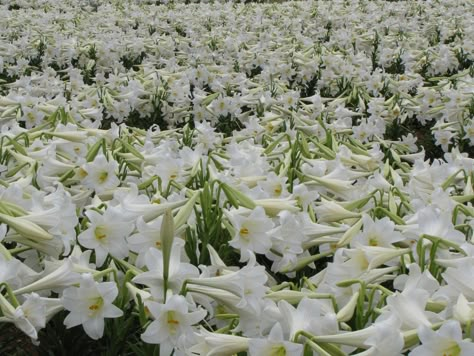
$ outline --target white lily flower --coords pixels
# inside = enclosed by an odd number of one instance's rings
[[[26,285],[21,288],[14,290],[14,294],[18,295],[26,293],[53,289],[67,287],[76,283],[79,281],[80,277],[78,273],[74,272],[74,267],[73,263],[70,259],[66,259],[61,265],[61,266],[45,276],[28,285]]]
[[[145,264],[149,270],[134,277],[132,281],[135,283],[143,284],[151,288],[151,293],[156,300],[164,300],[165,295],[163,256],[162,251],[151,247],[145,255]],[[175,294],[179,293],[185,280],[198,276],[199,272],[196,267],[188,263],[181,262],[181,254],[182,244],[181,240],[175,239],[171,251],[169,266],[169,271],[167,283],[167,290],[171,290]]]
[[[214,277],[192,278],[188,279],[189,285],[199,285],[227,291],[241,298],[239,303],[235,305],[238,308],[247,308],[256,309],[260,300],[262,299],[268,289],[265,285],[265,283],[268,279],[263,266],[256,265],[255,255],[252,254],[250,260],[246,266],[235,272],[230,272],[223,275]]]
[[[54,237],[38,225],[34,223],[23,217],[15,217],[3,214],[0,214],[0,221],[8,225],[12,228],[16,230],[19,234],[25,237],[34,241],[50,240]]]
[[[91,223],[89,227],[81,233],[78,237],[80,244],[87,248],[94,249],[96,256],[96,265],[101,266],[109,253],[116,258],[124,258],[128,255],[129,251],[125,238],[130,235],[134,228],[133,224],[127,221],[120,220],[120,215],[114,207],[110,207],[102,214],[92,210],[88,210],[85,214]]]
[[[93,161],[85,164],[80,168],[80,174],[83,177],[82,184],[88,188],[95,190],[99,194],[119,186],[120,182],[116,174],[118,167],[118,163],[112,159],[107,160],[105,156],[99,154]]]
[[[266,338],[256,339],[251,339],[249,342],[249,355],[274,356],[288,355],[297,356],[302,355],[304,347],[302,344],[295,343],[285,340],[282,328],[280,323],[276,323]]]
[[[410,356],[425,356],[440,355],[463,356],[469,356],[474,354],[474,343],[469,339],[463,340],[462,330],[458,321],[450,320],[441,326],[441,327],[438,331],[434,331],[430,328],[422,325],[418,330],[418,335],[422,344],[414,349],[410,354]]]
[[[270,248],[272,243],[270,238],[269,231],[275,226],[271,219],[267,217],[263,208],[261,207],[256,207],[247,218],[238,214],[229,212],[228,216],[236,232],[233,238],[229,243],[232,247],[239,249],[241,254],[241,261],[246,261],[250,259],[250,253],[252,252],[262,254],[266,253]]]
[[[48,318],[52,316],[56,312],[61,310],[62,306],[48,310],[46,300],[46,298],[42,298],[38,295],[34,293],[26,296],[25,302],[21,305],[15,308],[0,294],[0,305],[3,315],[0,319],[0,322],[10,322],[14,324],[27,335],[35,341],[38,337],[38,331],[45,327]]]
[[[122,310],[112,304],[118,294],[117,285],[113,282],[109,282],[99,283],[94,281],[92,275],[88,274],[84,274],[79,287],[70,287],[64,290],[63,297],[64,308],[71,312],[64,320],[65,327],[70,328],[81,324],[88,336],[96,340],[103,336],[104,326],[104,318],[115,318],[123,315]]]
[[[345,219],[354,218],[360,218],[360,213],[355,213],[346,209],[340,205],[333,201],[321,199],[321,204],[314,208],[316,215],[317,213],[318,222],[337,222]]]
[[[189,343],[194,337],[194,330],[192,326],[202,320],[206,315],[206,311],[200,309],[189,313],[189,306],[185,298],[180,295],[173,295],[163,304],[151,301],[147,301],[145,305],[154,319],[141,336],[142,340],[148,343],[155,344],[160,344],[160,353],[167,356],[172,353],[173,348],[177,347],[182,339]]]
[[[456,303],[453,308],[453,317],[457,320],[463,324],[467,324],[472,322],[473,319],[474,321],[474,303],[469,303],[462,293],[461,293],[458,298]]]
[[[189,349],[187,354],[190,356],[192,355],[207,356],[228,356],[228,355],[246,351],[249,345],[249,339],[244,337],[219,333],[212,333],[200,327],[197,337],[200,341]]]

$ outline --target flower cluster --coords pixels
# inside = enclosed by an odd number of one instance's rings
[[[448,0],[436,6],[423,2],[291,2],[279,4],[149,4],[145,2],[35,1],[13,7],[0,5],[0,79],[0,322],[13,324],[33,340],[39,340],[53,318],[61,317],[65,328],[80,326],[94,340],[104,337],[112,323],[139,334],[143,348],[156,344],[160,355],[231,355],[241,352],[266,355],[470,355],[474,353],[472,323],[474,319],[474,177],[473,16],[467,3]]]
[[[324,125],[346,132],[363,143],[381,138],[403,140],[412,148],[416,140],[429,152],[437,151],[437,155],[455,145],[472,152],[474,141],[472,74],[474,43],[472,33],[472,12],[469,3],[445,0],[436,6],[421,1],[408,4],[393,2],[289,2],[278,5],[232,4],[190,4],[152,5],[141,2],[47,1],[36,0],[23,7],[8,11],[4,6],[0,27],[0,78],[6,82],[0,94],[0,117],[3,123],[21,121],[28,128],[41,126],[51,114],[61,108],[62,113],[84,126],[96,128],[111,121],[144,127],[158,123],[162,128],[192,121],[205,121],[226,132],[249,125],[253,128],[256,119],[271,113],[285,118],[292,115],[296,126],[307,126],[315,134],[321,133]]]

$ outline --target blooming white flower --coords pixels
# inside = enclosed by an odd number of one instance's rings
[[[79,274],[75,272],[72,260],[68,258],[69,259],[62,260],[57,264],[55,269],[51,270],[47,268],[43,271],[41,278],[14,291],[16,295],[33,292],[56,289],[61,289],[65,287],[68,287],[78,282],[80,278]],[[49,263],[45,262],[46,268]]]
[[[272,230],[271,229],[272,243],[272,249],[265,255],[274,262],[272,266],[272,271],[279,271],[288,265],[295,265],[298,255],[304,252],[302,245],[306,238],[306,237],[303,233],[303,225],[302,220],[298,216],[287,211],[282,211],[279,215],[280,221],[280,225]],[[272,253],[273,249],[276,253]]]
[[[361,348],[366,348],[372,346],[365,352],[357,355],[365,356],[372,355],[378,355],[377,350],[383,350],[383,353],[389,355],[399,355],[401,350],[404,346],[404,342],[400,327],[400,321],[395,314],[388,317],[386,315],[378,318],[376,322],[365,328],[349,332],[343,332],[333,335],[316,336],[316,340],[320,342],[334,343],[355,346]],[[384,340],[382,345],[379,340]]]
[[[0,305],[3,315],[0,319],[0,322],[12,322],[27,335],[35,341],[38,337],[38,332],[40,329],[45,327],[47,319],[47,309],[45,301],[36,293],[34,293],[25,296],[26,298],[23,304],[19,306],[15,309],[3,296],[0,296]]]
[[[471,323],[474,318],[474,303],[469,303],[462,293],[461,293],[458,298],[456,303],[453,308],[453,315],[454,319],[458,320],[462,324],[466,324]]]
[[[206,315],[206,311],[200,309],[195,311],[189,312],[189,307],[188,303],[184,297],[180,295],[172,295],[164,304],[151,301],[147,301],[145,305],[148,309],[154,320],[147,328],[141,336],[142,340],[148,343],[155,344],[160,344],[160,355],[171,355],[173,348],[178,346],[180,342],[191,341],[194,337],[194,330],[192,326],[202,320]]]
[[[104,155],[100,154],[95,157],[94,161],[83,164],[79,170],[79,174],[82,178],[82,184],[86,187],[92,189],[99,194],[117,187],[119,186],[120,182],[116,174],[118,167],[118,163],[110,157],[108,161]]]
[[[365,215],[362,217],[363,225],[363,230],[353,238],[351,245],[358,246],[362,245],[365,246],[376,246],[389,248],[393,248],[393,243],[404,240],[404,236],[400,233],[394,230],[395,224],[386,217],[382,219],[374,221],[369,215]]]
[[[239,249],[241,254],[241,261],[247,261],[250,257],[250,252],[264,254],[269,250],[272,244],[269,233],[269,231],[275,226],[271,219],[266,216],[265,211],[263,207],[257,207],[246,217],[236,213],[229,213],[228,216],[236,232],[233,238],[229,243],[232,247]]]
[[[64,320],[65,327],[70,328],[81,324],[88,336],[96,340],[103,336],[104,328],[104,318],[116,318],[122,316],[123,312],[119,308],[112,304],[118,294],[117,285],[113,282],[107,282],[99,283],[94,281],[92,275],[88,274],[84,274],[79,287],[70,287],[64,290],[63,297],[64,308],[70,312]]]
[[[458,321],[450,320],[445,322],[438,331],[434,331],[430,328],[422,325],[418,330],[418,335],[422,344],[414,349],[409,355],[412,356],[431,356],[435,355],[444,356],[469,356],[474,354],[474,343],[468,339],[463,341],[462,330]]]
[[[439,283],[432,275],[428,270],[421,272],[420,265],[413,263],[408,266],[409,270],[409,275],[400,275],[396,277],[393,283],[394,288],[406,293],[410,293],[418,289],[427,292],[431,295],[439,289],[440,285]]]
[[[418,228],[415,230],[417,234],[425,234],[445,239],[460,244],[465,241],[465,237],[463,233],[455,229],[452,220],[451,214],[448,212],[443,212],[432,206],[427,207],[419,210],[416,214],[418,224]]]
[[[125,239],[130,235],[134,228],[133,224],[129,222],[121,220],[120,214],[112,207],[110,207],[102,214],[92,210],[88,210],[85,214],[88,218],[90,222],[89,227],[81,233],[78,237],[80,244],[87,248],[95,250],[96,260],[96,266],[102,266],[108,253],[117,258],[123,258],[127,256],[129,252],[126,240]]]
[[[144,258],[148,271],[140,274],[133,278],[133,282],[145,285],[151,287],[151,292],[155,299],[160,301],[164,300],[165,292],[164,278],[163,274],[164,270],[163,261],[163,255],[162,251],[155,248],[150,248],[146,253]],[[169,266],[169,271],[167,285],[168,290],[170,290],[174,293],[179,293],[185,280],[190,278],[197,277],[199,273],[198,269],[194,266],[188,263],[181,262],[181,256],[182,244],[180,240],[175,239],[171,251]]]
[[[286,185],[287,177],[281,177],[277,176],[274,172],[270,172],[267,176],[265,181],[260,181],[256,184],[266,193],[269,198],[282,198],[288,196],[288,191]]]
[[[304,354],[303,353],[304,346],[301,344],[291,342],[284,339],[282,328],[280,323],[276,323],[266,338],[256,339],[251,339],[249,342],[249,355],[276,356],[292,355],[297,356]]]
[[[138,257],[136,263],[137,267],[142,267],[144,264],[145,255],[150,248],[161,249],[162,245],[160,233],[161,229],[162,221],[163,217],[161,216],[148,223],[145,222],[142,217],[139,217],[137,221],[137,232],[131,235],[127,238],[128,244],[131,251],[138,253]]]
[[[471,121],[469,125],[468,123],[465,127],[464,125],[464,129],[466,133],[464,137],[462,138],[469,140],[469,144],[472,146],[474,146],[474,121]]]
[[[198,338],[199,342],[189,348],[189,352],[193,355],[208,356],[206,355],[224,356],[240,352],[246,351],[248,348],[249,339],[239,336],[223,334],[224,333],[212,333],[203,328],[199,328],[199,334],[195,335]]]
[[[0,67],[0,287],[0,322],[11,322],[32,337],[62,305],[58,298],[44,298],[28,293],[79,295],[79,290],[90,290],[92,302],[83,297],[84,321],[100,306],[96,282],[80,283],[80,274],[90,273],[97,279],[115,268],[130,294],[128,302],[160,307],[151,318],[146,335],[163,345],[160,354],[189,355],[270,354],[300,354],[305,337],[292,340],[301,329],[315,335],[312,341],[328,353],[354,353],[353,347],[365,349],[359,356],[393,356],[409,352],[419,344],[417,328],[439,340],[424,340],[414,352],[462,354],[456,345],[468,343],[474,308],[473,171],[474,121],[472,115],[474,40],[471,9],[467,1],[456,0],[403,2],[366,1],[282,2],[275,6],[231,4],[225,1],[189,6],[186,0],[159,0],[173,5],[156,8],[151,0],[127,1],[126,11],[96,0],[39,1],[15,0],[1,6]],[[440,345],[444,330],[428,331],[454,318],[466,334]],[[210,320],[198,320],[200,331],[175,315],[195,312],[195,302],[209,310]],[[28,26],[7,7],[12,2],[29,18]],[[238,258],[249,263],[231,267],[225,264]],[[89,327],[97,338],[100,321]],[[132,126],[157,122],[148,130]],[[71,26],[71,18],[80,18],[80,26]],[[80,316],[70,312],[69,324]]]
[[[371,346],[368,355],[377,355],[382,353],[388,356],[400,356],[404,345],[403,335],[400,330],[401,322],[399,318],[394,314],[391,314],[388,318],[380,317],[369,327],[373,329],[373,334],[366,339],[365,344]]]
[[[325,335],[338,333],[338,324],[336,316],[329,300],[324,300],[303,298],[296,308],[291,305],[287,302],[283,300],[278,303],[278,307],[281,313],[281,318],[280,322],[285,333],[287,335],[292,339],[298,331],[303,330],[314,335]],[[311,314],[311,318],[307,317]]]
[[[444,291],[450,296],[457,298],[461,294],[469,301],[474,302],[474,287],[473,283],[474,279],[474,267],[470,261],[464,261],[458,265],[454,267],[448,267],[444,273],[442,274],[443,278],[447,285],[443,287]]]
[[[355,213],[346,209],[342,206],[334,201],[326,200],[322,199],[321,204],[313,209],[316,213],[318,218],[318,222],[334,222],[350,218],[356,218],[360,217],[360,213]]]
[[[406,330],[415,329],[420,326],[425,326],[430,327],[434,321],[440,320],[439,316],[432,312],[424,310],[428,301],[429,293],[423,290],[416,289],[412,290],[410,289],[405,292],[392,295],[387,298],[387,314],[394,313],[402,322],[401,329]]]
[[[208,277],[192,278],[188,279],[188,284],[205,286],[217,289],[228,291],[241,298],[239,302],[235,303],[236,308],[246,308],[252,310],[258,309],[259,303],[264,296],[268,288],[264,285],[268,279],[263,266],[256,265],[256,259],[254,254],[250,254],[250,258],[246,266],[234,272],[228,271],[222,275],[213,277]]]
[[[448,151],[448,149],[449,145],[453,142],[451,142],[452,138],[456,135],[452,132],[447,130],[443,130],[439,129],[434,132],[434,136],[436,140],[436,144],[441,146],[444,152]]]
[[[0,252],[0,283],[7,283],[11,286],[16,288],[19,284],[17,278],[17,277],[21,263],[20,261],[14,258],[8,259],[2,254]]]

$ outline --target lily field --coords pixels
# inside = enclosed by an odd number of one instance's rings
[[[474,3],[467,1],[384,1],[204,2],[107,0],[0,0],[0,355],[285,356],[396,356],[474,356],[474,185]]]

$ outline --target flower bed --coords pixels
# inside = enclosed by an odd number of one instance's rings
[[[231,355],[389,355],[474,354],[471,325],[474,314],[473,234],[474,228],[474,97],[473,14],[471,4],[449,0],[435,5],[424,2],[292,2],[277,4],[151,4],[143,2],[37,1],[0,5],[0,224],[0,350],[14,354],[11,341],[19,338],[14,326],[32,339],[31,352],[56,354]]]

